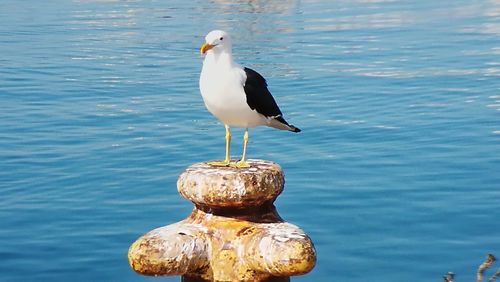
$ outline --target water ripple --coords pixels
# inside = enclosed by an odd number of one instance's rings
[[[273,160],[284,166],[288,186],[276,203],[282,216],[310,233],[318,251],[318,265],[311,274],[293,279],[299,281],[365,281],[358,273],[369,273],[374,280],[397,281],[432,281],[451,270],[465,280],[473,279],[476,267],[486,253],[499,251],[496,205],[500,196],[498,187],[500,120],[498,21],[500,5],[497,1],[411,2],[393,0],[319,1],[129,1],[93,0],[53,1],[34,6],[33,1],[1,1],[0,7],[0,94],[3,106],[0,117],[0,240],[7,242],[0,249],[4,259],[0,269],[4,281],[116,281],[153,280],[132,274],[125,257],[128,246],[139,235],[155,227],[181,220],[192,207],[176,193],[176,176],[190,163],[222,157],[224,149],[224,127],[206,112],[197,86],[202,57],[197,53],[205,33],[214,28],[226,29],[234,35],[234,58],[266,75],[271,90],[288,120],[304,130],[298,135],[262,127],[250,130],[249,156]],[[241,153],[242,129],[233,129],[233,158]],[[179,278],[165,278],[161,281],[175,281]]]

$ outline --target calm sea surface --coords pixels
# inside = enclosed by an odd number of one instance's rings
[[[129,245],[139,236],[151,229],[181,220],[191,211],[191,203],[177,195],[176,177],[188,164],[224,156],[224,127],[205,110],[197,85],[202,59],[198,51],[208,30],[223,29],[233,33],[236,60],[264,74],[287,120],[304,130],[299,135],[262,127],[250,131],[249,157],[276,160],[286,171],[286,189],[276,204],[282,217],[304,229],[312,238],[318,251],[318,266],[309,274],[293,281],[441,281],[443,273],[454,271],[458,281],[472,281],[477,267],[489,251],[500,257],[500,1],[337,1],[291,0],[147,1],[75,0],[33,1],[1,0],[0,11],[0,281],[176,281],[180,279],[141,277],[129,268],[126,255]],[[239,157],[242,130],[234,130],[233,157]]]

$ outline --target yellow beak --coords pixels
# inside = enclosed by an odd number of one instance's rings
[[[207,53],[206,52],[214,47],[215,47],[215,45],[211,45],[207,43],[205,43],[201,46],[200,51],[200,53],[203,54]]]

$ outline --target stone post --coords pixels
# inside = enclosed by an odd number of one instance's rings
[[[177,185],[179,193],[194,204],[193,212],[185,219],[179,222],[152,230],[135,241],[130,247],[128,255],[130,266],[140,274],[157,276],[174,275],[182,276],[181,281],[189,282],[202,281],[289,281],[289,277],[307,273],[314,267],[316,260],[315,250],[312,242],[306,234],[296,226],[283,221],[278,214],[273,203],[284,187],[284,175],[279,165],[272,162],[260,160],[249,160],[250,168],[213,167],[203,163],[197,163],[187,168],[178,178]]]

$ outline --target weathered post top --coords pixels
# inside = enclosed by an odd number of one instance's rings
[[[260,160],[248,160],[249,168],[213,167],[205,163],[194,164],[186,169],[179,177],[177,183],[178,190],[181,195],[194,203],[195,207],[190,215],[180,222],[152,230],[133,243],[129,250],[129,262],[133,269],[139,273],[147,275],[180,275],[185,282],[202,281],[289,281],[289,276],[305,274],[314,267],[316,259],[314,247],[309,237],[297,226],[284,222],[279,216],[273,204],[277,196],[283,191],[284,175],[279,165],[272,162]]]
[[[284,174],[281,168],[278,164],[269,161],[257,160],[248,160],[250,167],[246,168],[218,167],[213,167],[205,163],[199,163],[189,166],[179,177],[177,183],[178,190],[181,195],[195,204],[205,206],[217,208],[224,207],[229,207],[242,208],[255,206],[274,201],[278,195],[282,192],[284,184]]]

